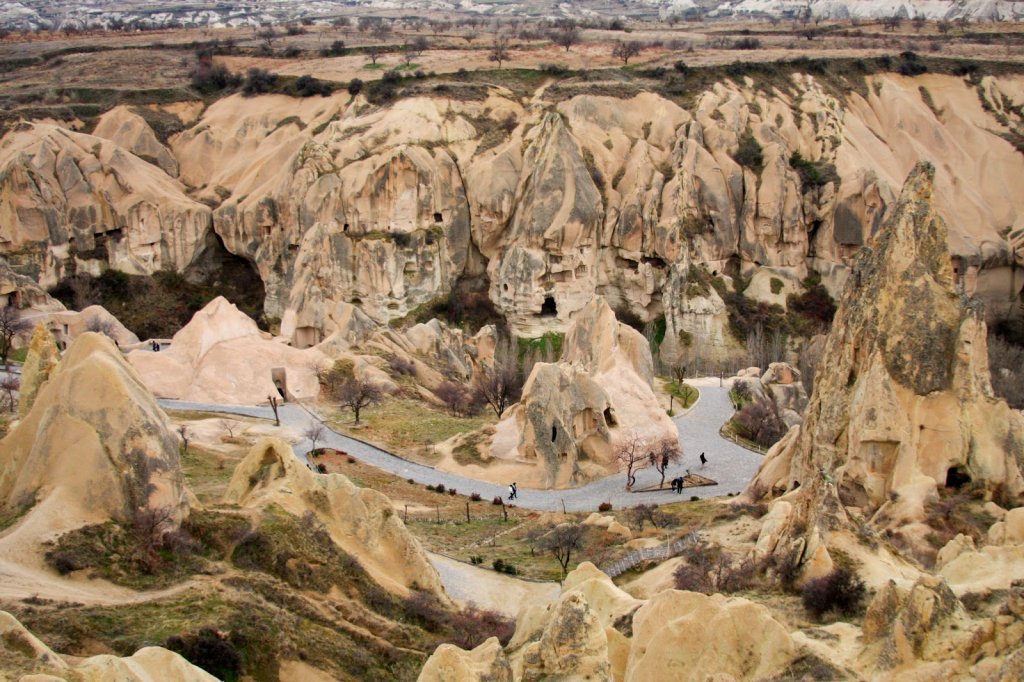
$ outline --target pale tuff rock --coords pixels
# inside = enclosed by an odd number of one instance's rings
[[[515,634],[505,651],[516,681],[547,679],[576,680],[621,680],[635,682],[665,678],[703,681],[716,675],[739,679],[762,679],[782,671],[796,655],[796,647],[783,626],[771,617],[767,609],[746,600],[668,590],[647,601],[632,598],[587,561],[566,577],[561,597],[547,608],[531,606],[520,615]],[[475,662],[504,661],[496,647],[486,645],[470,653],[451,647],[440,648],[424,666],[432,674],[419,680],[485,681],[488,668]],[[436,676],[442,664],[452,675],[443,678]]]
[[[358,487],[342,474],[316,475],[297,459],[289,445],[279,439],[267,438],[256,444],[235,470],[225,495],[225,502],[259,510],[273,503],[299,518],[310,512],[324,525],[337,545],[355,558],[379,584],[391,591],[407,594],[414,585],[447,601],[440,579],[417,540],[407,530],[387,497],[377,491]]]
[[[21,422],[0,444],[0,499],[13,506],[35,498],[37,505],[60,510],[50,520],[51,532],[71,530],[86,524],[114,519],[127,522],[140,509],[166,510],[172,523],[187,514],[186,492],[180,467],[178,445],[167,418],[131,367],[108,339],[95,333],[87,333],[77,338],[37,393],[33,405]]]
[[[991,623],[972,621],[944,580],[931,576],[923,576],[908,590],[897,587],[892,580],[877,593],[867,611],[863,628],[865,649],[861,656],[873,668],[884,670],[931,661],[944,661],[946,665],[962,665],[977,654],[982,643],[991,638]]]
[[[924,501],[946,482],[951,470],[992,490],[1001,485],[1012,496],[1024,491],[1024,421],[1001,400],[994,399],[989,382],[984,324],[977,306],[960,297],[948,249],[945,223],[936,213],[932,196],[934,169],[923,163],[909,176],[893,216],[857,260],[828,337],[803,426],[791,432],[770,451],[747,493],[791,491],[783,498],[793,507],[791,529],[807,528],[806,544],[801,551],[805,562],[846,516],[845,506],[861,508],[875,526],[924,522]],[[776,546],[789,552],[793,547],[784,541]]]
[[[65,343],[88,331],[101,332],[116,343],[122,350],[140,344],[138,337],[124,326],[115,316],[101,306],[97,305],[91,305],[80,311],[66,311],[54,313],[48,316],[50,327],[58,330],[61,340]]]
[[[19,415],[23,417],[27,415],[41,386],[45,383],[59,362],[59,351],[53,336],[45,325],[40,323],[36,325],[23,364],[19,389]]]
[[[648,343],[639,332],[619,322],[605,300],[599,296],[577,314],[564,342],[561,360],[557,364],[537,363],[526,382],[520,403],[509,411],[497,428],[498,435],[492,443],[491,456],[534,464],[540,484],[546,487],[557,487],[581,483],[590,478],[606,474],[612,464],[614,448],[634,433],[652,444],[661,440],[678,441],[678,430],[658,403],[651,387],[653,368]]]
[[[178,176],[178,163],[168,148],[161,144],[144,118],[125,106],[117,106],[101,116],[92,134],[97,137],[109,140],[138,157],[155,165],[172,177]]]
[[[21,682],[107,682],[114,680],[121,682],[216,682],[217,678],[190,663],[180,655],[159,647],[147,647],[140,649],[130,657],[120,658],[110,655],[93,656],[70,665],[29,632],[9,613],[0,611],[0,650],[8,663],[34,672],[20,677]]]
[[[670,590],[659,594],[641,607],[633,617],[633,635],[625,681],[630,682],[654,679],[667,673],[674,679],[701,681],[713,674],[728,674],[738,679],[759,679],[771,676],[786,667],[794,657],[796,649],[788,632],[770,613],[766,608],[745,599]]]
[[[24,125],[4,137],[0,149],[0,248],[4,253],[21,252],[19,266],[31,268],[41,285],[50,286],[67,273],[69,259],[74,259],[78,267],[96,274],[108,266],[130,273],[151,273],[161,269],[183,269],[194,259],[212,225],[209,208],[186,197],[183,186],[158,168],[109,141],[49,125]]]
[[[131,351],[127,357],[153,393],[164,398],[237,404],[264,404],[269,396],[280,397],[273,370],[284,370],[284,389],[292,399],[314,398],[320,392],[315,366],[329,364],[325,354],[314,348],[301,350],[288,345],[259,330],[255,322],[223,297],[218,297],[197,312],[191,321],[173,336],[170,348],[155,352],[145,349]]]
[[[467,680],[487,680],[491,682],[513,682],[512,670],[497,639],[492,637],[476,648],[468,652],[450,644],[442,644],[436,649],[422,669],[418,678],[418,682],[451,682]]]
[[[1002,520],[995,523],[989,528],[984,546],[978,547],[969,539],[960,534],[940,550],[936,566],[940,574],[948,580],[953,588],[959,593],[970,591],[985,592],[998,589],[1008,589],[1018,576],[1024,575],[1024,507],[1017,507],[1005,513]]]

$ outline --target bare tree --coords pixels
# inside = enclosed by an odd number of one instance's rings
[[[375,45],[370,45],[365,48],[364,53],[371,59],[371,63],[375,65],[380,56],[382,52],[380,47]]]
[[[17,375],[7,374],[0,378],[0,390],[4,391],[6,407],[10,412],[14,412],[17,405],[17,399],[14,394],[20,389],[20,379]]]
[[[671,515],[661,512],[657,506],[652,504],[639,504],[628,511],[628,519],[631,525],[637,528],[638,532],[642,532],[645,523],[649,523],[656,528],[664,527],[671,523],[673,519]]]
[[[411,42],[406,42],[403,46],[403,59],[407,67],[422,55],[422,52],[426,49],[427,43],[426,39],[421,36],[415,39]]]
[[[317,442],[323,439],[326,434],[326,428],[320,421],[315,421],[310,423],[308,427],[304,431],[302,435],[311,441],[310,455],[316,456],[317,452]]]
[[[733,427],[740,436],[765,447],[769,447],[775,444],[786,432],[787,428],[781,417],[780,408],[770,391],[766,397],[755,397],[751,402],[744,405],[732,420]]]
[[[442,401],[453,415],[460,416],[469,416],[477,411],[478,405],[473,399],[473,394],[466,385],[450,381],[443,381],[434,391],[435,395]]]
[[[499,69],[502,69],[502,62],[510,58],[510,41],[508,37],[502,34],[498,34],[494,38],[491,51],[488,57],[489,61],[497,62]]]
[[[634,431],[630,433],[622,443],[614,450],[614,459],[619,463],[619,468],[625,472],[627,480],[626,487],[628,489],[635,485],[636,473],[652,464],[652,458],[646,440]]]
[[[229,438],[234,438],[234,430],[236,427],[236,422],[230,419],[222,419],[218,422],[221,428],[228,432]]]
[[[362,410],[383,400],[383,393],[379,386],[366,380],[351,377],[345,380],[337,387],[334,396],[342,406],[351,410],[354,415],[355,424],[360,424],[360,414]]]
[[[670,465],[674,464],[678,465],[682,460],[683,453],[677,440],[666,439],[656,444],[650,455],[652,459],[652,465],[659,473],[661,477],[659,485],[659,488],[663,488],[666,472]]]
[[[911,22],[916,32],[920,33],[925,27],[927,23],[926,17],[922,14],[915,14]]]
[[[0,309],[0,358],[4,365],[5,369],[9,370],[9,357],[15,338],[20,334],[30,330],[31,324],[21,316],[20,312],[15,306],[7,305]]]
[[[936,27],[939,32],[944,35],[948,34],[952,28],[952,24],[949,20],[941,19],[937,22]]]
[[[782,333],[777,330],[766,331],[759,321],[748,334],[746,345],[748,354],[748,361],[753,365],[765,370],[771,363],[784,361],[786,344],[785,338]]]
[[[190,433],[188,428],[185,424],[178,427],[178,432],[181,438],[181,454],[185,454],[188,450]]]
[[[514,362],[509,359],[504,361],[495,361],[494,365],[483,369],[476,377],[473,387],[474,398],[481,403],[485,403],[493,409],[496,415],[500,418],[506,409],[520,399],[522,391],[522,381]]]
[[[642,44],[637,41],[617,41],[615,48],[613,49],[612,56],[621,59],[625,65],[628,64],[629,59],[638,55],[642,50]]]
[[[581,524],[567,524],[557,526],[540,538],[538,545],[543,550],[552,552],[563,569],[563,576],[567,574],[573,552],[580,549],[586,534],[587,528]]]
[[[565,48],[567,53],[572,46],[579,43],[581,39],[581,34],[574,21],[566,20],[561,22],[552,34],[552,41],[556,44]]]
[[[380,20],[372,29],[371,33],[375,39],[382,40],[386,38],[391,32],[389,24],[385,20]]]

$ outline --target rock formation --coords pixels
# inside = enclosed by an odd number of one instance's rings
[[[440,647],[427,662],[419,678],[420,682],[439,680],[485,680],[492,671],[501,671],[498,679],[531,680],[556,679],[622,680],[626,682],[665,678],[701,681],[723,672],[735,679],[766,678],[783,670],[796,655],[796,648],[787,630],[769,614],[768,609],[743,599],[668,590],[647,601],[634,599],[613,584],[609,578],[586,561],[566,577],[561,597],[552,605],[529,607],[520,614],[515,634],[503,652],[491,641],[468,653],[452,646]],[[510,665],[511,675],[503,671]]]
[[[108,266],[130,273],[151,273],[163,268],[184,269],[200,251],[212,222],[209,208],[186,197],[183,186],[158,168],[109,141],[45,124],[23,124],[3,138],[0,148],[0,249],[19,271],[28,272],[43,286],[51,286],[70,270],[80,268],[96,274]]]
[[[606,474],[614,464],[614,452],[617,446],[635,434],[651,444],[665,440],[678,442],[678,430],[657,401],[652,389],[653,367],[648,343],[641,333],[618,321],[605,300],[599,296],[577,313],[564,341],[561,359],[557,364],[536,363],[524,386],[522,398],[498,424],[490,449],[491,455],[499,459],[523,462],[534,465],[536,482],[545,487],[573,485]]]
[[[54,337],[45,325],[37,323],[28,347],[22,369],[19,391],[19,415],[24,418],[29,412],[37,393],[59,363],[59,352]]]
[[[277,380],[290,399],[307,399],[315,397],[320,390],[315,367],[327,364],[327,357],[317,349],[297,349],[261,331],[254,321],[222,297],[217,297],[197,313],[189,323],[175,334],[169,348],[156,352],[144,349],[132,351],[127,357],[153,393],[160,397],[195,401],[237,404],[265,404],[268,396],[279,396]]]
[[[138,157],[160,168],[171,177],[178,176],[178,163],[169,149],[161,144],[145,119],[126,106],[117,106],[101,116],[93,132],[95,136],[109,140]]]
[[[9,510],[35,500],[33,512],[46,517],[48,530],[55,534],[92,523],[115,519],[128,522],[139,509],[165,510],[171,523],[187,514],[186,490],[182,479],[177,443],[165,414],[114,345],[103,336],[87,332],[76,340],[36,394],[32,407],[14,430],[0,444],[0,499]]]
[[[998,133],[1004,120],[1019,128],[1019,77],[983,78],[977,87],[955,77],[874,75],[841,98],[811,76],[795,75],[778,88],[753,81],[718,83],[696,95],[687,109],[652,92],[624,92],[621,97],[544,92],[528,110],[511,91],[492,86],[481,100],[417,95],[380,108],[346,95],[298,100],[280,95],[220,99],[168,143],[184,184],[203,204],[194,203],[165,171],[174,167],[141,118],[122,106],[106,114],[94,137],[38,123],[10,132],[0,149],[0,249],[16,259],[15,267],[47,284],[77,266],[95,273],[107,264],[131,272],[186,268],[215,243],[252,262],[265,284],[267,315],[280,318],[285,338],[322,340],[336,331],[337,304],[352,303],[378,322],[387,322],[448,294],[459,277],[478,280],[518,337],[564,330],[595,292],[645,321],[665,321],[665,357],[678,357],[691,343],[722,348],[730,345],[720,288],[737,276],[750,277],[749,297],[779,303],[813,267],[834,295],[842,289],[854,255],[890,213],[902,178],[922,155],[944,170],[936,179],[935,207],[954,227],[948,238],[964,288],[984,298],[991,321],[1012,313],[1022,286],[1013,268],[1024,261],[1018,242],[1024,205],[1020,155]],[[757,164],[740,152],[757,146]]]
[[[255,445],[235,470],[225,496],[225,502],[249,508],[263,508],[273,503],[299,518],[308,512],[324,525],[337,545],[357,559],[374,579],[387,589],[405,594],[412,588],[429,591],[447,601],[438,573],[429,562],[419,543],[407,530],[386,496],[372,489],[358,487],[342,474],[316,475],[297,459],[289,445],[278,439],[264,439]]]
[[[114,680],[121,682],[216,682],[217,678],[190,663],[179,655],[160,647],[143,647],[129,657],[121,658],[107,654],[95,656],[70,664],[44,644],[7,612],[0,611],[0,651],[3,655],[5,673],[25,673],[19,678],[24,682],[103,682]]]
[[[992,394],[987,363],[986,332],[980,305],[963,297],[949,256],[947,230],[933,199],[935,169],[923,162],[910,174],[891,218],[856,260],[827,341],[802,428],[792,430],[770,451],[746,495],[785,494],[774,503],[772,533],[757,544],[761,552],[797,552],[803,561],[831,565],[823,551],[830,532],[847,524],[848,508],[857,508],[875,529],[926,523],[924,504],[942,487],[960,486],[969,481],[989,491],[999,490],[1012,497],[1024,491],[1024,419]]]

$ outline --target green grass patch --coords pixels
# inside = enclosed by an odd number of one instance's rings
[[[495,421],[493,413],[486,412],[474,417],[458,417],[420,401],[403,397],[386,398],[380,405],[368,408],[360,414],[363,424],[362,428],[354,428],[350,413],[332,415],[330,422],[332,427],[361,439],[378,444],[388,451],[413,459],[424,459],[424,446],[425,442],[440,443],[458,434],[476,430]]]
[[[692,406],[699,399],[699,393],[698,389],[684,382],[673,380],[666,383],[666,392],[673,396],[679,402],[682,409],[686,409]]]

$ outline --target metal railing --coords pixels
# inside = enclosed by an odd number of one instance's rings
[[[602,571],[612,578],[616,577],[639,564],[648,561],[665,561],[679,554],[688,547],[698,542],[700,538],[698,531],[693,531],[682,538],[669,542],[662,546],[638,549],[626,555],[609,565],[602,567]]]

